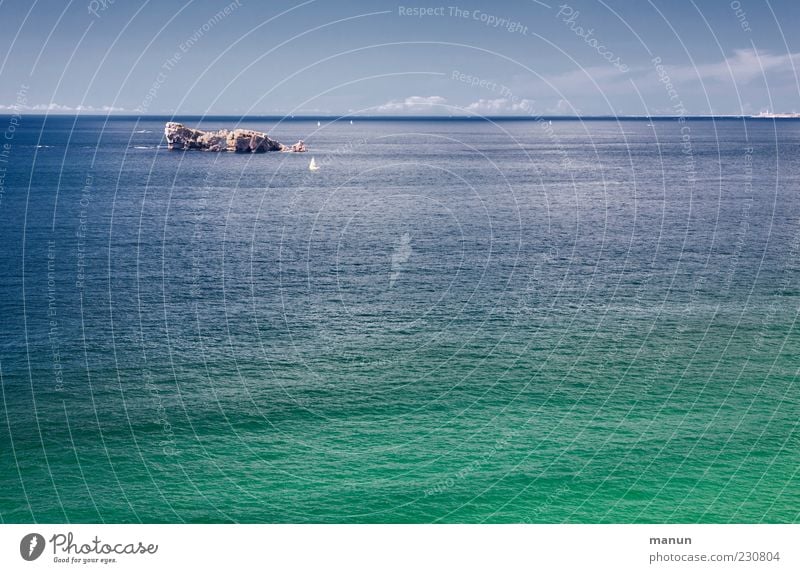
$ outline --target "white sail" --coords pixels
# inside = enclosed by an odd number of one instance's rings
[[[319,169],[319,166],[317,165],[314,157],[312,157],[309,164],[309,170],[311,171],[315,171]]]

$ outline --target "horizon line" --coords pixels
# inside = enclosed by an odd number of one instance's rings
[[[326,120],[330,121],[351,120],[377,121],[384,120],[397,121],[432,120],[509,121],[568,120],[655,120],[700,119],[751,119],[774,120],[781,119],[796,120],[800,119],[800,114],[789,113],[781,114],[667,114],[646,115],[638,114],[629,115],[597,114],[575,115],[427,115],[384,115],[380,114],[366,115],[336,114],[243,114],[224,113],[202,114],[195,113],[177,114],[95,113],[40,112],[36,113],[7,113],[4,109],[0,116],[9,116],[45,118],[54,116],[59,117],[165,119],[179,119],[244,118],[297,121],[311,121]]]

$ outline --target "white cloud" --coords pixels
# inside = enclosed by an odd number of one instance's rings
[[[392,112],[396,113],[409,112],[421,113],[420,112],[432,111],[446,104],[447,100],[440,96],[411,96],[401,100],[393,100],[386,103],[375,108],[377,112]]]
[[[13,104],[9,105],[0,104],[0,110],[6,111],[23,112],[48,112],[59,113],[64,112],[79,113],[84,112],[97,113],[101,112],[106,113],[126,111],[125,108],[105,105],[100,107],[80,105],[73,107],[52,102],[48,104],[22,105]]]
[[[472,113],[482,115],[511,114],[522,114],[531,115],[536,113],[534,100],[528,99],[514,100],[507,98],[498,98],[494,99],[480,99],[466,106],[465,110]]]

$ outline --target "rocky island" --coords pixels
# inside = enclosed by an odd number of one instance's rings
[[[263,153],[269,151],[296,152],[306,152],[306,146],[302,140],[290,146],[282,144],[270,138],[266,133],[250,130],[240,129],[230,130],[224,129],[219,131],[207,132],[190,128],[176,122],[167,122],[165,128],[165,136],[170,150],[196,150],[218,152],[228,151],[238,153]]]

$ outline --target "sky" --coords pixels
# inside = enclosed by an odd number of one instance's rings
[[[0,0],[0,113],[109,113],[153,115],[315,115],[366,114],[415,115],[568,115],[750,114],[763,111],[800,112],[800,30],[800,2],[794,0],[667,0],[476,1],[294,0],[155,0],[136,2],[121,0]]]

